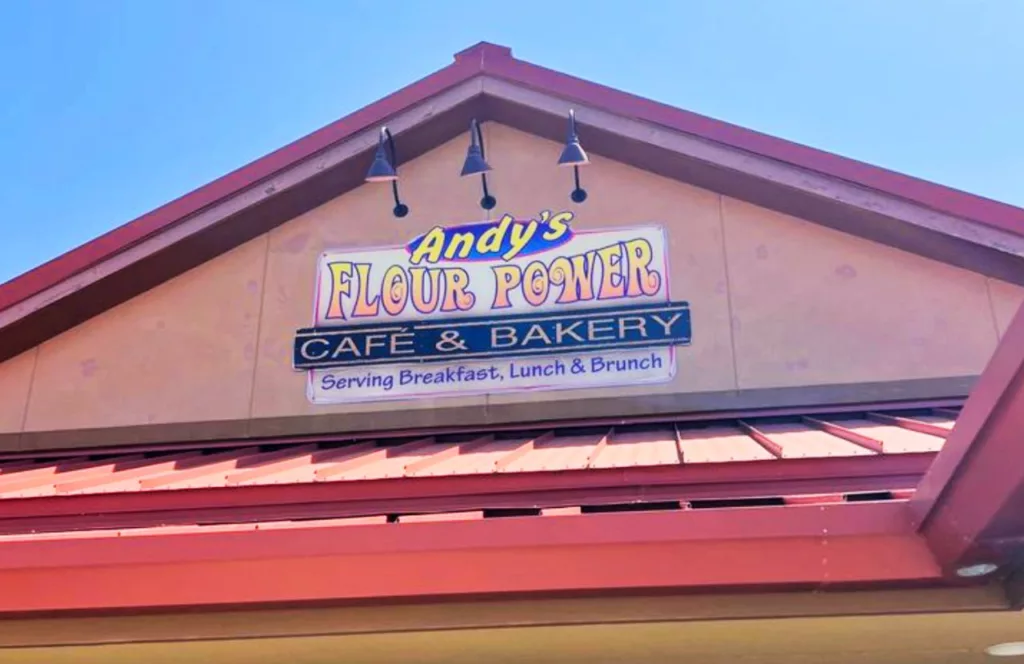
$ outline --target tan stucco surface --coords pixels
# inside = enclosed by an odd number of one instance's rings
[[[671,248],[671,293],[692,306],[694,342],[679,351],[675,382],[661,386],[327,406],[307,402],[304,375],[291,369],[292,334],[310,323],[316,258],[324,249],[401,245],[437,223],[463,223],[487,218],[479,208],[480,180],[458,178],[467,141],[459,138],[401,167],[402,196],[412,209],[407,219],[393,219],[388,188],[370,184],[348,193],[239,248],[91,320],[0,367],[0,433],[17,431],[23,419],[26,432],[193,422],[262,420],[282,422],[280,432],[302,433],[310,414],[379,413],[380,426],[387,426],[397,411],[418,411],[445,423],[445,408],[602,397],[643,397],[656,394],[733,392],[737,390],[967,376],[980,372],[1023,294],[1020,289],[958,269],[749,205],[597,157],[582,173],[590,198],[580,207],[570,203],[571,172],[555,168],[560,145],[491,123],[486,130],[491,187],[499,202],[495,212],[534,217],[540,210],[573,207],[579,230],[659,223],[666,226]]]
[[[1010,323],[1024,302],[1024,288],[995,279],[989,279],[988,284],[996,323],[1000,336],[1005,333]]]
[[[985,277],[724,197],[723,207],[739,385],[748,388],[928,378],[979,373],[997,342]]]
[[[34,349],[19,355],[4,363],[0,363],[0,433],[19,432],[22,427],[29,397],[29,393],[32,382],[32,377],[38,349]]]
[[[24,429],[28,431],[247,418],[249,411],[267,238],[258,238],[41,345]]]

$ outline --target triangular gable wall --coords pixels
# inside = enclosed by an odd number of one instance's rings
[[[296,329],[309,325],[316,258],[325,249],[403,244],[436,224],[455,224],[481,220],[479,180],[457,178],[467,141],[453,140],[402,167],[402,194],[413,210],[405,220],[392,218],[387,187],[362,186],[0,365],[0,440],[6,448],[329,432],[791,405],[814,402],[962,396],[984,366],[1024,293],[1020,288],[597,157],[583,175],[590,198],[580,207],[570,203],[571,174],[553,167],[560,145],[495,123],[485,124],[491,187],[500,202],[496,210],[530,218],[543,209],[573,208],[578,229],[617,228],[662,223],[668,232],[672,296],[692,304],[694,344],[679,350],[675,380],[666,385],[325,406],[308,403],[302,375],[291,368],[291,339]]]

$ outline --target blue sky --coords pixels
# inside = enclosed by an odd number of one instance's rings
[[[452,54],[482,39],[510,46],[517,57],[704,114],[1024,207],[1024,0],[519,0],[501,3],[454,0],[347,1],[343,0],[145,0],[6,0],[0,8],[0,279],[11,278],[450,63]]]

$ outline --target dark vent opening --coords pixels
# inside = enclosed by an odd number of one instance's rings
[[[884,501],[893,500],[893,496],[891,492],[885,491],[883,492],[872,492],[866,493],[848,494],[844,497],[847,502],[863,502]]]
[[[643,502],[619,504],[581,506],[581,513],[585,514],[598,513],[629,512],[661,511],[672,510],[680,510],[682,507],[679,501],[663,501],[661,502]]]
[[[538,516],[542,513],[539,508],[499,508],[495,509],[483,509],[483,518],[502,518],[511,517]]]
[[[786,505],[783,497],[762,497],[760,498],[744,498],[728,499],[706,500],[694,500],[689,503],[691,509],[716,509],[736,507],[782,506]]]

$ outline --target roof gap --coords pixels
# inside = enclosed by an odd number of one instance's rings
[[[740,507],[781,506],[785,506],[785,500],[781,497],[757,497],[755,498],[717,499],[705,500],[698,500],[690,501],[689,505],[691,509],[716,509]]]
[[[851,494],[847,494],[845,497],[846,502],[863,502],[886,501],[893,500],[894,498],[892,492],[888,491],[883,491],[879,492],[870,492]]]
[[[682,509],[682,504],[678,501],[662,501],[658,502],[641,502],[618,504],[596,505],[587,505],[581,506],[581,514],[595,513],[630,512],[677,510]]]
[[[483,509],[483,518],[501,518],[512,517],[535,516],[540,516],[541,512],[540,508],[496,508],[492,509]]]

